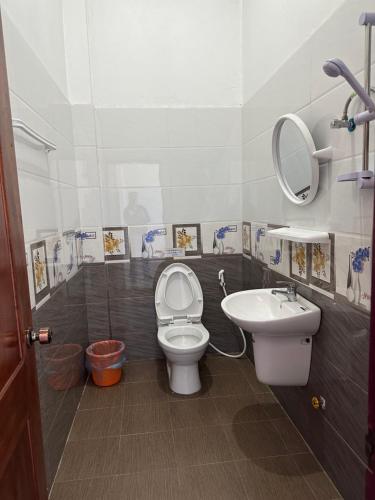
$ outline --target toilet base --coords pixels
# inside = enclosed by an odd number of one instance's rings
[[[199,375],[199,371],[198,362],[186,365],[182,365],[173,363],[167,360],[167,368],[168,372],[170,389],[175,393],[183,395],[189,395],[198,392],[201,388],[201,383]]]

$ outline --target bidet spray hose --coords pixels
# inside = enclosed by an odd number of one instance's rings
[[[245,335],[243,331],[240,327],[238,327],[243,339],[243,349],[241,353],[235,354],[229,354],[222,351],[215,346],[215,345],[210,342],[209,344],[215,351],[224,356],[232,358],[238,358],[242,357],[245,353],[247,348],[247,344]],[[223,291],[225,297],[227,297],[227,293],[225,283],[224,275],[224,271],[223,269],[219,271],[218,275],[219,283]]]

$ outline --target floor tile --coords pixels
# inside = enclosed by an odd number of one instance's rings
[[[107,407],[119,406],[123,405],[124,385],[123,384],[119,384],[109,387],[99,387],[89,384],[87,384],[85,389],[79,406],[79,410],[88,409],[95,409]]]
[[[120,437],[120,445],[117,465],[116,469],[118,474],[125,474],[157,469],[165,469],[175,466],[175,457],[173,443],[173,437],[171,432],[155,432],[157,433],[129,435]]]
[[[150,381],[146,382],[135,382],[124,384],[122,385],[124,392],[124,405],[137,404],[145,404],[145,403],[166,401],[169,397],[169,393],[166,384],[160,381]]]
[[[122,384],[107,388],[99,388],[90,383],[86,386],[63,456],[50,500],[199,500],[221,499],[272,500],[333,500],[341,497],[314,457],[310,454],[304,441],[267,386],[257,381],[253,364],[248,360],[232,360],[209,354],[201,362],[202,391],[189,396],[176,395],[169,389],[164,361],[156,360],[129,363],[125,368]]]
[[[148,360],[150,361],[138,362],[131,362],[125,365],[124,372],[123,380],[126,384],[126,382],[141,382],[157,380],[163,379],[164,381],[167,377],[166,364],[165,360]]]
[[[192,465],[196,465],[219,462],[228,461],[232,460],[232,456],[227,442],[225,434],[221,426],[206,426],[204,427],[177,429],[173,431],[177,465],[180,467]]]
[[[246,394],[244,395],[238,395],[215,398],[213,400],[220,416],[220,423],[225,424],[247,422],[262,420],[267,420],[268,417],[261,404],[259,404],[256,398],[253,394]]]
[[[149,471],[141,473],[115,477],[111,479],[111,483],[109,487],[110,495],[110,500],[176,500],[180,498],[178,491],[177,470],[159,470],[157,471]]]
[[[225,433],[230,444],[232,455],[234,460],[238,460],[257,457],[266,457],[287,454],[287,450],[277,431],[276,431],[271,422],[260,421],[258,422],[251,422],[241,423],[224,426]]]
[[[113,436],[119,436],[121,433],[121,424],[123,408],[121,407],[114,407],[91,410],[83,410],[77,412],[70,432],[69,439],[71,441]]]
[[[298,467],[300,473],[303,477],[318,500],[332,500],[341,498],[339,493],[327,475],[322,469],[320,465],[314,457],[314,456],[309,453],[299,454],[293,455],[293,458]]]
[[[271,392],[269,386],[262,383],[257,379],[254,364],[248,359],[239,359],[238,362],[241,372],[245,377],[255,394],[260,394],[268,392]]]
[[[307,484],[299,473],[297,466],[291,456],[283,456],[264,459],[257,459],[249,460],[237,463],[237,467],[239,471],[248,499],[253,500],[316,500]]]
[[[274,396],[270,391],[269,393],[257,394],[256,397],[258,402],[262,405],[263,409],[267,415],[267,417],[271,419],[282,418],[286,416],[286,414],[283,409]]]
[[[273,420],[272,424],[278,433],[284,444],[289,453],[295,453],[308,451],[307,446],[302,437],[298,431],[288,417],[282,417],[284,418]]]
[[[212,355],[208,355],[201,359],[199,364],[201,376],[224,374],[222,373],[239,373],[240,369],[236,359],[226,358],[220,356]]]
[[[179,469],[180,489],[180,499],[189,500],[244,500],[246,496],[239,473],[234,462],[221,463],[197,466]]]
[[[99,480],[87,479],[85,480],[79,480],[64,482],[55,482],[49,499],[50,500],[104,500],[106,497],[106,492],[108,488],[107,482],[105,479]]]
[[[116,470],[118,464],[119,438],[114,438],[105,438],[85,440],[68,442],[65,448],[62,460],[57,475],[57,480],[62,481],[88,478],[103,475],[113,474]]]
[[[131,434],[163,431],[167,431],[171,430],[169,411],[169,407],[167,402],[163,402],[161,403],[158,402],[154,403],[150,403],[143,405],[135,405],[125,406],[123,410],[121,430],[122,435]]]
[[[252,391],[249,385],[244,376],[240,373],[229,373],[225,374],[212,376],[212,383],[209,389],[209,396],[214,397],[224,396],[238,394],[252,394]]]
[[[200,399],[193,399],[185,401],[177,401],[169,403],[169,408],[172,428],[175,429],[189,427],[195,427],[205,425],[212,425],[219,424],[219,415],[213,400],[208,398],[204,398]]]
[[[133,474],[112,476],[84,480],[55,483],[50,500],[160,500],[175,500],[180,498],[178,488],[179,487],[177,470],[159,470]]]

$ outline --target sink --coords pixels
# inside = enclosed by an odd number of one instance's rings
[[[256,289],[238,292],[227,296],[221,303],[222,308],[227,317],[237,325],[245,330],[254,334],[281,335],[313,335],[318,331],[321,317],[321,310],[316,306],[297,293],[297,302],[289,302],[287,298],[280,294],[272,295],[272,289]]]
[[[272,294],[272,289],[258,289],[238,292],[227,296],[220,304],[227,317],[240,327],[252,334],[252,347],[257,378],[264,384],[286,386],[305,386],[308,381],[311,363],[312,345],[312,336],[318,331],[321,317],[321,310],[316,306],[297,293],[297,301],[289,302],[286,296],[281,294]]]

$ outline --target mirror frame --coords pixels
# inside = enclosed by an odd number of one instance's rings
[[[309,204],[315,199],[319,185],[319,161],[315,155],[316,149],[314,141],[308,128],[304,122],[297,115],[291,114],[287,114],[280,117],[277,121],[274,127],[272,139],[272,153],[275,172],[281,188],[287,198],[294,204],[301,206]],[[304,200],[302,200],[295,195],[290,188],[282,171],[280,163],[279,148],[280,133],[283,125],[288,119],[295,124],[301,133],[305,142],[310,158],[311,177],[310,192],[308,197]]]

